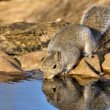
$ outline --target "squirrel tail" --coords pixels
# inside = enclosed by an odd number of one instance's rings
[[[110,26],[110,8],[105,6],[102,6],[94,5],[92,6],[84,12],[84,13],[81,20],[81,24],[82,24],[91,28],[95,30],[101,34],[102,35],[107,31]]]

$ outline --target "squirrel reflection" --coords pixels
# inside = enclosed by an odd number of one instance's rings
[[[99,81],[94,82],[94,83],[83,86],[79,85],[77,81],[74,79],[67,78],[65,79],[56,79],[44,81],[42,89],[46,96],[48,101],[49,102],[55,106],[60,110],[110,110],[110,80],[104,81],[99,80]]]

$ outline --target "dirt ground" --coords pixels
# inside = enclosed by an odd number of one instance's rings
[[[85,9],[91,6],[92,5],[96,4],[105,5],[110,5],[110,0],[0,0],[0,22],[3,23],[4,23],[23,22],[21,21],[30,22],[45,22],[54,21],[59,18],[63,19],[70,22],[75,23],[80,22],[81,17]]]

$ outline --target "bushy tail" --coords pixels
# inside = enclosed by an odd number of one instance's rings
[[[85,25],[91,28],[96,30],[96,31],[100,32],[101,36],[102,35],[107,31],[110,26],[110,8],[105,6],[99,6],[95,5],[91,7],[85,11],[81,20],[81,24]]]

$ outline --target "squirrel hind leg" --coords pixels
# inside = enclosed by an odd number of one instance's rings
[[[61,76],[65,76],[67,74],[73,69],[75,65],[71,64],[68,64],[70,65],[66,65],[68,66],[62,71]]]
[[[74,47],[73,49],[75,50],[69,55],[70,59],[67,64],[66,67],[66,73],[68,73],[69,72],[77,66],[79,62],[81,57],[81,53],[79,49]],[[71,56],[71,57],[70,58],[70,56]]]
[[[97,47],[97,43],[95,39],[94,40],[94,36],[92,32],[89,28],[85,27],[82,31],[83,38],[84,42],[84,52],[86,56],[91,57],[93,56],[93,53],[96,47]]]
[[[93,57],[93,52],[91,48],[92,47],[86,47],[84,50],[84,54],[83,52],[84,57],[88,57],[91,58]]]
[[[84,49],[84,56],[86,57],[90,57],[90,58],[94,56],[94,49],[93,45],[95,44],[86,44],[85,48]]]

